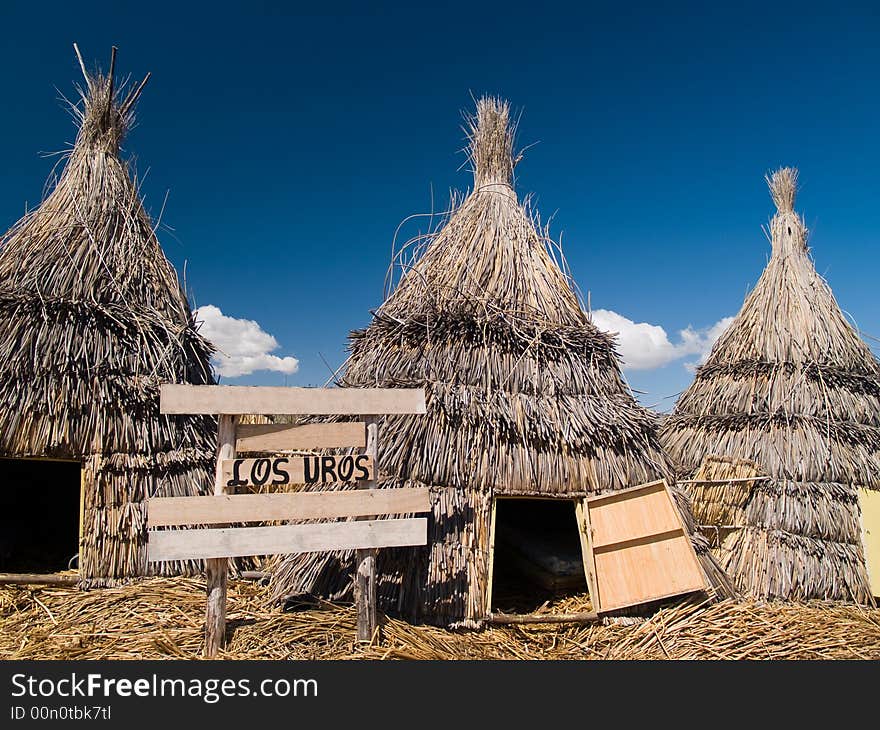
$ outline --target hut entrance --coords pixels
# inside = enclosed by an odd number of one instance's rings
[[[13,573],[48,573],[66,569],[78,552],[80,521],[81,465],[78,461],[2,458],[0,464],[3,484],[0,488],[0,572]]]
[[[581,542],[578,527],[575,501],[567,499],[538,499],[518,498],[496,498],[493,509],[492,562],[490,572],[492,585],[489,596],[489,610],[507,613],[531,613],[547,601],[588,591]]]

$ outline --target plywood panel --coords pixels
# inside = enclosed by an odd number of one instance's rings
[[[221,558],[323,551],[425,545],[427,541],[427,518],[407,518],[401,519],[242,528],[152,531],[148,533],[148,560],[152,562],[191,559]]]
[[[196,525],[357,517],[370,515],[415,514],[430,511],[429,489],[425,488],[358,490],[207,496],[155,498],[147,501],[147,521],[149,527]]]
[[[322,415],[359,415],[422,414],[426,413],[424,389],[303,388],[258,386],[207,386],[164,384],[160,390],[160,411],[165,414],[241,415],[245,414]]]
[[[859,495],[862,523],[862,534],[870,586],[874,597],[880,597],[880,491],[859,489]]]
[[[688,538],[680,534],[675,536],[660,539],[644,538],[619,549],[610,549],[595,552],[595,560],[598,583],[598,592],[601,599],[601,610],[607,611],[665,597],[705,589],[705,580]]]
[[[585,513],[591,558],[586,565],[593,571],[591,590],[594,607],[599,611],[609,611],[708,588],[708,584],[667,485],[661,480],[613,494],[587,499]]]
[[[236,434],[237,438],[236,448],[237,452],[264,452],[273,453],[292,450],[308,450],[328,448],[363,448],[366,443],[366,424],[362,422],[343,422],[299,425],[281,424],[256,424],[238,425]]]
[[[669,499],[664,482],[659,481],[646,486],[591,500],[590,507],[593,526],[592,541],[594,549],[606,545],[641,536],[666,532],[681,527],[679,515]]]

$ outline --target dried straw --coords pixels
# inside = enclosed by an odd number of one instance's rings
[[[750,460],[771,479],[754,483],[745,502],[731,493],[725,501],[739,504],[741,528],[726,542],[722,562],[741,589],[761,598],[821,598],[871,602],[860,532],[858,488],[880,489],[880,364],[841,312],[827,283],[818,275],[808,252],[805,223],[793,209],[798,171],[783,167],[767,179],[778,210],[770,223],[772,255],[760,279],[729,329],[721,336],[662,429],[663,443],[683,474],[692,474],[709,454]],[[702,515],[712,508],[706,504],[694,507]],[[704,492],[693,499],[716,499]]]
[[[352,606],[314,604],[288,612],[266,608],[266,590],[255,584],[230,581],[228,610],[229,644],[220,657],[226,659],[698,659],[880,659],[880,610],[836,603],[738,603],[728,600],[712,604],[695,600],[665,606],[645,620],[610,620],[594,625],[540,625],[452,631],[382,617],[380,636],[368,647],[355,644],[356,612]],[[198,659],[202,653],[204,613],[204,582],[198,579],[158,579],[88,593],[69,588],[0,587],[0,659]],[[583,599],[545,607],[546,612],[569,613],[589,605]]]

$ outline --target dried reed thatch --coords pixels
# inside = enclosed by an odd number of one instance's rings
[[[217,657],[224,659],[335,659],[473,660],[712,659],[880,659],[880,610],[836,603],[768,603],[690,600],[662,607],[645,620],[607,620],[586,626],[569,624],[497,627],[479,631],[450,631],[382,617],[378,639],[366,646],[356,643],[356,610],[352,607],[317,602],[284,612],[267,607],[264,587],[232,580],[229,584],[228,609],[229,642]],[[0,586],[0,660],[38,659],[201,659],[204,636],[204,581],[192,578],[154,578],[138,584],[85,593],[66,588],[31,588]],[[573,597],[565,604],[545,606],[544,613],[569,612],[580,597]]]
[[[490,517],[493,497],[505,495],[574,498],[626,488],[670,474],[658,442],[655,416],[637,403],[622,378],[613,336],[597,330],[581,306],[560,250],[539,225],[527,202],[520,204],[513,187],[514,131],[507,102],[483,97],[467,126],[475,189],[454,207],[437,232],[416,241],[417,249],[395,289],[375,313],[369,327],[350,335],[350,356],[340,384],[351,387],[425,387],[427,394],[427,416],[387,416],[380,425],[380,467],[385,486],[430,486],[433,510],[426,550],[380,551],[380,601],[385,608],[416,620],[445,624],[480,622],[487,610]],[[273,573],[276,597],[307,592],[341,598],[350,588],[350,556],[309,555],[288,557]],[[708,559],[706,568],[719,583],[724,579]]]
[[[771,478],[750,483],[747,495],[739,483],[734,493],[722,486],[725,502],[736,503],[740,529],[725,541],[722,563],[742,589],[762,598],[827,598],[869,602],[870,595],[860,534],[858,488],[880,488],[880,364],[843,315],[827,283],[817,274],[808,252],[804,221],[793,209],[798,171],[783,167],[767,179],[777,210],[771,222],[772,255],[763,274],[728,330],[722,335],[662,429],[663,442],[684,473],[691,474],[708,454],[752,460],[755,468]],[[707,518],[717,497],[705,491],[705,484],[694,492],[695,512]],[[730,480],[730,474],[722,474],[717,481]]]
[[[216,432],[211,419],[159,416],[158,385],[163,382],[211,383],[210,345],[197,333],[190,307],[171,264],[165,258],[128,167],[120,156],[120,143],[133,121],[133,109],[146,81],[128,89],[114,85],[115,47],[108,74],[88,74],[82,65],[86,83],[73,110],[80,129],[60,177],[40,206],[23,217],[0,240],[0,430],[0,456],[73,459],[84,464],[80,572],[86,584],[105,583],[149,573],[145,560],[144,499],[149,496],[195,495],[209,482]],[[176,572],[188,566],[164,564],[163,572]],[[22,515],[21,520],[39,519],[39,515]]]

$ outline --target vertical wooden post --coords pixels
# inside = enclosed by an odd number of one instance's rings
[[[225,643],[227,584],[227,558],[222,558],[206,559],[206,588],[207,596],[205,642],[205,657],[213,658],[219,649],[224,647]],[[225,491],[225,483],[223,478],[221,465],[223,460],[235,459],[235,444],[236,416],[220,415],[218,423],[218,445],[213,495],[222,495]]]
[[[355,597],[357,609],[357,641],[369,643],[372,639],[377,625],[376,580],[376,549],[362,549],[356,551]],[[378,417],[370,416],[364,419],[367,425],[367,437],[365,453],[373,457],[375,472],[375,477],[379,476],[378,449]],[[364,481],[357,486],[361,489],[377,488],[378,479]]]

